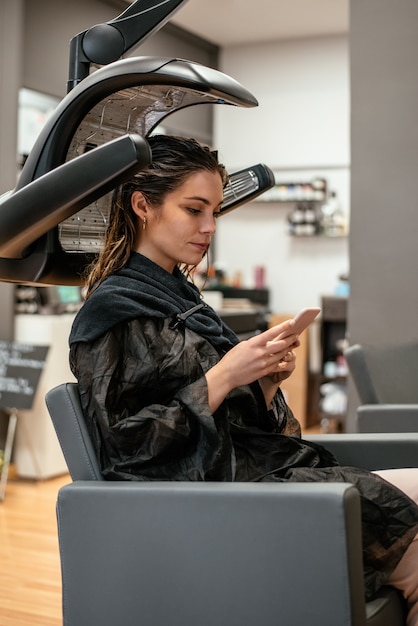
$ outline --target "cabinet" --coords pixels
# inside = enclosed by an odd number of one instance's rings
[[[307,410],[308,388],[309,352],[309,328],[299,336],[300,345],[297,349],[297,355],[296,368],[290,377],[281,383],[280,387],[288,404],[301,426],[303,432],[310,426],[309,415]],[[295,316],[293,314],[271,314],[269,322],[269,327],[275,326]]]
[[[344,430],[347,402],[347,368],[343,354],[346,342],[347,298],[339,296],[322,296],[321,301],[322,312],[320,334],[320,371],[310,374],[309,395],[309,410],[317,422],[321,423],[324,430]]]
[[[224,285],[216,285],[203,290],[204,297],[209,292],[217,292],[221,294],[222,300],[219,306],[213,306],[218,314],[227,326],[237,334],[240,339],[246,339],[258,332],[267,329],[267,317],[269,302],[269,290],[265,288],[255,289],[236,288]]]
[[[344,368],[343,362],[338,362],[342,354],[346,337],[347,307],[348,302],[347,298],[339,296],[322,296],[321,300],[322,318],[321,334],[322,356],[322,371],[325,376],[330,363],[334,366],[331,369],[330,376],[335,377],[338,373],[339,367]]]

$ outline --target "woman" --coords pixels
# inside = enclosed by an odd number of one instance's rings
[[[205,257],[215,230],[227,176],[215,153],[192,140],[166,136],[150,137],[153,163],[115,191],[104,250],[88,276],[86,301],[75,320],[70,337],[70,364],[79,384],[82,404],[105,478],[116,480],[322,481],[344,481],[356,484],[362,497],[365,580],[369,597],[386,581],[402,588],[410,604],[408,626],[418,626],[418,593],[417,554],[418,508],[408,495],[374,473],[339,466],[327,449],[301,439],[299,426],[280,390],[280,384],[295,369],[295,349],[299,344],[290,320],[241,343],[205,302],[187,275]],[[406,479],[412,479],[411,494],[418,483],[418,475],[409,469]],[[391,475],[392,480],[406,484],[403,472]]]

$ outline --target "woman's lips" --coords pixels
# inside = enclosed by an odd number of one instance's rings
[[[192,245],[197,248],[203,252],[207,250],[209,244],[207,243],[203,243],[191,242]]]

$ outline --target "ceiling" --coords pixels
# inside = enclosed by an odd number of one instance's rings
[[[347,33],[349,28],[349,0],[190,0],[174,15],[171,22],[215,44],[222,46],[264,42],[285,39],[333,35]]]

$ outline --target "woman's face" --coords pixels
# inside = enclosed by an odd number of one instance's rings
[[[220,173],[201,170],[190,175],[182,185],[167,195],[161,207],[153,209],[144,202],[144,198],[140,192],[134,192],[132,196],[132,207],[141,220],[138,229],[138,235],[135,249],[171,273],[177,264],[197,265],[201,261],[209,246],[212,237],[216,230],[216,222],[223,199],[223,187]],[[145,228],[142,227],[145,218]]]

